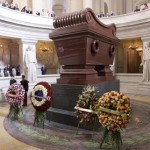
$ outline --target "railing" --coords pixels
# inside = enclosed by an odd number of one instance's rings
[[[8,8],[6,8],[2,6],[0,6],[0,19],[1,21],[5,21],[13,24],[21,24],[23,26],[39,27],[42,28],[53,28],[53,18],[51,18],[44,16],[38,16],[33,14],[29,14],[15,10],[12,10]]]

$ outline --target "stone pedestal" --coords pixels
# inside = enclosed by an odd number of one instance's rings
[[[47,111],[47,120],[59,123],[73,126],[77,126],[78,122],[78,121],[74,113],[75,111],[74,107],[76,106],[76,102],[78,99],[79,93],[80,95],[82,91],[85,86],[86,85],[75,85],[57,84],[53,84],[51,85],[54,92],[54,98],[52,103],[52,107]],[[114,80],[112,81],[104,82],[100,84],[95,84],[91,86],[95,86],[98,89],[99,93],[97,94],[101,95],[106,92],[113,91],[111,90],[119,91],[120,87],[119,86],[119,80]]]

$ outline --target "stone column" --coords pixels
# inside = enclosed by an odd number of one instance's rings
[[[29,45],[33,47],[35,50],[35,54],[36,52],[36,47],[35,46],[37,41],[36,40],[28,39],[20,39],[19,41],[18,39],[19,49],[19,62],[20,66],[21,74],[25,74],[24,62],[24,58],[26,50]]]
[[[93,3],[93,11],[98,15],[99,15],[101,11],[100,8],[101,4],[99,0],[95,1]]]
[[[32,8],[34,15],[36,12],[37,11],[41,12],[43,8],[45,11],[45,16],[48,9],[50,12],[52,9],[52,0],[43,0],[45,1],[41,0],[38,0],[38,3],[37,0],[32,0]]]
[[[104,0],[101,0],[100,3],[100,11],[104,13]]]
[[[83,0],[83,9],[88,8],[94,9],[93,8],[93,0]]]
[[[77,11],[82,10],[82,0],[71,0],[70,3],[70,12],[74,12]]]

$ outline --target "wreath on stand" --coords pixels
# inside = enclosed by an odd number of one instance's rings
[[[13,83],[15,84],[10,85],[6,93],[6,98],[7,102],[11,105],[10,106],[8,117],[9,117],[14,120],[18,120],[20,112],[22,112],[21,103],[24,98],[24,94],[25,92],[22,85],[17,83]]]
[[[35,85],[31,93],[30,99],[31,97],[31,102],[34,108],[35,108],[34,125],[37,124],[37,126],[41,127],[42,125],[44,129],[44,121],[46,118],[46,110],[51,106],[52,96],[52,90],[50,85],[46,82],[39,82],[39,83]]]
[[[79,121],[78,125],[78,129],[81,122],[82,123],[85,125],[94,125],[92,124],[96,122],[97,115],[91,112],[92,109],[93,111],[98,102],[97,93],[97,91],[95,87],[90,86],[86,86],[84,89],[83,87],[82,94],[79,95],[79,98],[75,107],[76,110],[75,113]],[[93,129],[94,131],[94,126]]]
[[[131,108],[129,98],[128,98],[123,94],[119,92],[115,91],[110,91],[112,92],[108,92],[102,95],[102,97],[100,98],[96,107],[96,111],[98,116],[99,121],[105,129],[100,145],[100,149],[101,148],[104,142],[108,142],[111,141],[112,143],[113,148],[117,149],[119,150],[122,143],[122,140],[120,131],[126,127],[130,120],[131,116]]]

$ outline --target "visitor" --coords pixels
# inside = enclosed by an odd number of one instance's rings
[[[38,11],[36,11],[36,15],[40,16],[40,12]]]
[[[17,83],[17,82],[14,78],[14,76],[11,76],[10,82],[10,86],[11,85],[15,83]]]
[[[1,68],[0,71],[0,77],[3,77]]]
[[[144,5],[144,8],[141,10],[145,10],[148,9],[148,6],[146,2]]]
[[[8,7],[8,2],[6,1],[5,0],[2,4],[3,7]]]
[[[19,64],[16,68],[16,76],[20,76],[20,67]]]
[[[19,8],[17,3],[15,3],[14,10],[20,11],[19,10]]]
[[[24,6],[21,10],[21,12],[26,12],[26,6]]]
[[[47,71],[47,69],[44,64],[41,68],[42,75],[45,75]]]
[[[51,17],[51,14],[48,10],[47,13],[47,17]]]
[[[11,65],[8,64],[7,67],[8,72],[9,70],[9,75],[12,76],[13,76],[12,73],[12,69]]]
[[[99,16],[100,18],[105,17],[104,13],[102,11]]]
[[[9,76],[9,72],[7,66],[5,66],[4,69],[4,76],[7,77]]]
[[[14,66],[12,66],[12,76],[14,76],[15,78],[16,74],[16,70]]]
[[[140,8],[139,10],[138,6],[135,7],[137,8],[133,11],[136,12],[140,11]]]
[[[22,75],[22,80],[20,82],[23,87],[25,91],[23,102],[23,105],[21,106],[27,106],[27,94],[29,86],[28,83],[29,85],[29,80],[28,82],[25,78],[25,75]]]
[[[8,8],[14,10],[15,10],[15,8],[12,2]]]
[[[45,10],[43,8],[40,14],[43,16],[45,15]]]
[[[115,12],[111,11],[110,16],[115,16]]]
[[[26,13],[31,14],[32,14],[32,12],[31,8],[27,9],[26,8]]]

